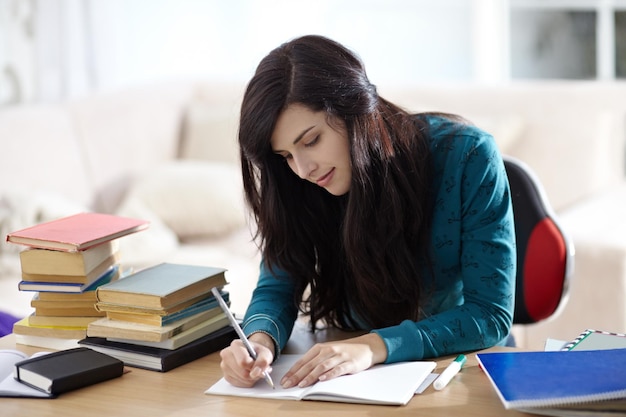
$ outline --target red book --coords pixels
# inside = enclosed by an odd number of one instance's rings
[[[84,250],[120,237],[146,229],[149,225],[149,221],[129,218],[108,214],[86,212],[35,225],[31,227],[10,233],[6,237],[7,242],[39,248],[71,252]]]

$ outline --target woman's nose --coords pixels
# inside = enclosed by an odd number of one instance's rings
[[[298,156],[293,155],[293,160],[292,169],[301,179],[310,179],[311,174],[314,169],[314,165],[312,161],[308,158],[302,155]]]

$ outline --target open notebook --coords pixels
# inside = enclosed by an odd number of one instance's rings
[[[389,405],[404,405],[408,403],[422,383],[431,373],[435,367],[435,362],[427,361],[404,362],[393,364],[378,365],[356,374],[342,376],[331,380],[318,382],[312,386],[305,388],[294,387],[284,390],[278,383],[282,377],[301,355],[284,354],[272,366],[273,370],[272,377],[276,383],[276,390],[272,388],[261,380],[253,388],[241,388],[232,386],[223,378],[204,392],[208,394],[292,400],[312,400],[357,403]]]
[[[0,397],[32,397],[49,398],[53,397],[52,395],[33,388],[16,380],[13,375],[14,367],[15,363],[19,362],[28,358],[28,355],[24,354],[23,352],[11,349],[2,349],[0,352]],[[31,357],[37,357],[46,354],[48,352],[38,352]]]

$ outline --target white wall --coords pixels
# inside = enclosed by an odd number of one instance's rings
[[[473,80],[474,74],[472,35],[472,8],[486,0],[241,0],[0,0],[0,46],[0,69],[17,67],[22,88],[20,101],[53,101],[98,90],[114,89],[171,78],[194,77],[244,81],[250,78],[259,60],[280,43],[300,35],[314,33],[332,37],[356,51],[365,62],[371,79],[376,84]],[[19,16],[12,12],[15,8],[26,9],[21,20],[32,23],[34,33],[19,45],[7,39],[22,35],[23,24],[12,24]],[[13,87],[0,72],[0,88],[5,87],[5,98],[14,95],[6,90]],[[30,68],[20,65],[20,61],[31,62]]]
[[[357,51],[366,63],[371,78],[386,81],[466,79],[471,77],[471,44],[468,0],[425,1],[403,0],[316,0],[260,0],[217,1],[187,0],[105,0],[91,2],[94,25],[94,49],[98,52],[96,57],[97,81],[100,86],[114,86],[173,76],[200,76],[230,79],[248,79],[261,58],[280,43],[299,35],[315,33],[332,37]]]

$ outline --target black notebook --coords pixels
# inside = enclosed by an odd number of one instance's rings
[[[108,355],[83,347],[59,351],[48,354],[27,359],[16,363],[14,370],[15,379],[34,388],[52,395],[57,395],[68,391],[87,386],[121,376],[124,371],[124,365],[122,361]]]

